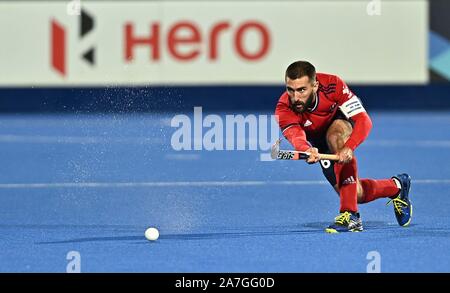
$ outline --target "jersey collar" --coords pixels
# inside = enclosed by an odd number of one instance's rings
[[[316,96],[315,103],[313,107],[311,109],[307,109],[308,112],[312,112],[315,111],[318,105],[319,101],[319,94],[317,91]]]

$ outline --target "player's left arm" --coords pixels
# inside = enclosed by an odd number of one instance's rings
[[[339,151],[338,155],[342,156],[342,162],[349,162],[353,156],[353,152],[368,136],[372,128],[372,122],[363,105],[359,98],[351,92],[347,85],[338,76],[337,80],[336,91],[339,107],[341,111],[346,117],[354,122],[353,130],[349,138],[344,145],[343,149]]]

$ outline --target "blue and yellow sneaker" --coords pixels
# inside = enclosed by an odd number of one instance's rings
[[[362,222],[359,213],[354,213],[346,211],[341,213],[335,218],[335,222],[326,228],[325,231],[328,233],[353,232],[359,232],[363,230]]]
[[[393,177],[392,178],[400,183],[401,189],[398,195],[392,198],[387,204],[393,203],[395,215],[399,225],[402,226],[407,226],[410,224],[412,217],[412,205],[409,199],[409,194],[411,183],[411,177],[407,174],[403,173]]]

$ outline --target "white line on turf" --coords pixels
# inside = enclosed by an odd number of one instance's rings
[[[148,137],[117,137],[113,135],[109,136],[59,136],[37,135],[26,135],[4,134],[0,136],[0,142],[5,143],[33,143],[40,144],[44,143],[53,144],[51,143],[60,144],[89,144],[112,143],[123,143],[146,144],[165,144],[166,140],[162,138]],[[361,148],[368,147],[378,146],[391,147],[405,146],[410,147],[441,147],[446,148],[450,147],[450,140],[386,140],[380,139],[370,140],[370,139],[361,144]],[[247,138],[247,144],[257,141],[257,140],[251,138]]]
[[[378,146],[395,147],[399,146],[418,147],[450,147],[450,140],[368,140],[362,145],[360,146]]]
[[[33,189],[56,188],[119,188],[150,187],[223,187],[256,186],[285,185],[327,185],[329,182],[322,180],[301,180],[297,181],[193,181],[153,182],[81,182],[77,183],[73,182],[59,183],[4,183],[0,184],[0,189]],[[450,184],[450,179],[421,179],[412,181],[413,184]]]
[[[199,154],[168,154],[164,156],[166,157],[164,158],[171,160],[189,161],[192,160],[198,160],[201,158]]]
[[[104,136],[106,137],[96,136],[47,136],[39,135],[35,136],[23,135],[0,135],[0,142],[5,143],[17,143],[58,144],[106,144],[110,143],[137,144],[161,144],[164,140],[161,138],[137,137],[112,137]]]

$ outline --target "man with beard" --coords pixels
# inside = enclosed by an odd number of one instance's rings
[[[282,94],[277,104],[275,113],[284,136],[289,140],[296,150],[310,153],[307,163],[312,164],[318,162],[320,153],[336,154],[340,159],[335,162],[324,160],[320,161],[323,173],[340,197],[340,212],[331,225],[326,228],[326,232],[330,233],[363,231],[363,227],[357,204],[369,202],[379,198],[390,198],[389,203],[393,203],[396,218],[400,226],[406,226],[410,224],[412,213],[412,207],[409,197],[411,179],[408,174],[400,174],[388,179],[379,180],[358,178],[356,159],[353,152],[367,137],[372,127],[371,120],[358,97],[351,92],[343,80],[335,75],[323,73],[316,73],[315,67],[311,63],[304,61],[297,61],[288,66],[285,75],[286,92]]]

